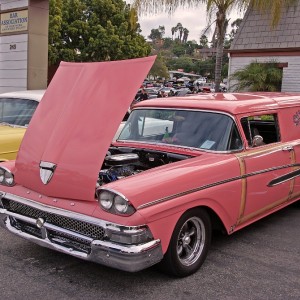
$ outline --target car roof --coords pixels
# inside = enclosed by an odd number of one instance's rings
[[[21,91],[9,92],[0,94],[0,98],[15,98],[26,99],[35,100],[39,102],[42,98],[46,90],[25,90]]]
[[[281,107],[300,106],[300,93],[268,93],[220,93],[198,94],[182,97],[178,97],[160,98],[141,102],[134,107],[172,108],[179,109],[200,109],[225,112],[232,114],[239,114],[262,111],[267,111]]]

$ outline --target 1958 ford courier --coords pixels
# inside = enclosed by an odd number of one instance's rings
[[[300,199],[300,94],[263,93],[251,94],[207,94],[188,97],[155,99],[144,101],[135,106],[118,139],[111,144],[114,135],[138,88],[152,65],[154,57],[126,61],[95,63],[62,63],[35,113],[24,138],[16,161],[5,162],[0,165],[0,224],[12,233],[45,247],[108,266],[131,272],[141,270],[157,263],[167,272],[177,276],[186,276],[198,270],[205,259],[209,248],[212,229],[219,228],[230,234],[281,208]]]

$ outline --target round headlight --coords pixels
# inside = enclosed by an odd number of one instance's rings
[[[12,185],[14,183],[14,179],[13,175],[9,172],[5,172],[4,177],[5,184],[10,185]]]
[[[114,206],[117,212],[122,213],[126,213],[128,209],[128,201],[127,201],[122,197],[118,195],[116,197],[115,195],[114,202]]]
[[[4,179],[4,177],[5,171],[2,169],[0,169],[0,183],[3,183]]]
[[[115,196],[111,193],[106,191],[102,191],[99,195],[99,197],[100,205],[101,205],[103,209],[108,210],[112,207],[113,203],[113,196]]]

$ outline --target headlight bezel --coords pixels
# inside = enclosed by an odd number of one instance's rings
[[[14,176],[14,174],[8,169],[4,167],[0,167],[0,185],[8,186],[10,187],[15,185]]]
[[[129,216],[133,214],[136,210],[127,198],[122,194],[118,192],[111,189],[103,188],[97,190],[97,197],[99,204],[100,208],[104,210],[113,214],[124,216]],[[105,202],[104,199],[107,198],[107,193],[112,199],[112,204],[110,207],[106,207],[102,204]]]

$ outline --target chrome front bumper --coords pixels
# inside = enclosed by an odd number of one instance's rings
[[[123,231],[129,232],[132,231],[137,231],[137,227],[123,227],[125,226],[110,223],[94,218],[44,205],[10,194],[0,193],[0,226],[15,234],[39,245],[86,260],[91,261],[114,268],[130,272],[135,272],[149,267],[159,262],[163,257],[160,240],[151,240],[144,243],[133,245],[128,245],[114,242],[104,239],[95,239],[80,233],[45,222],[40,227],[37,218],[25,216],[17,212],[8,211],[3,204],[1,199],[11,200],[39,211],[46,212],[51,212],[55,216],[72,218],[77,221],[90,222],[93,226],[98,225],[102,227],[105,231],[110,228],[119,228]],[[69,243],[70,239],[76,245],[77,240],[87,246],[89,250],[83,250],[78,247],[74,247]],[[52,236],[51,232],[55,232],[56,236]],[[23,230],[23,228],[29,228],[30,230]]]

